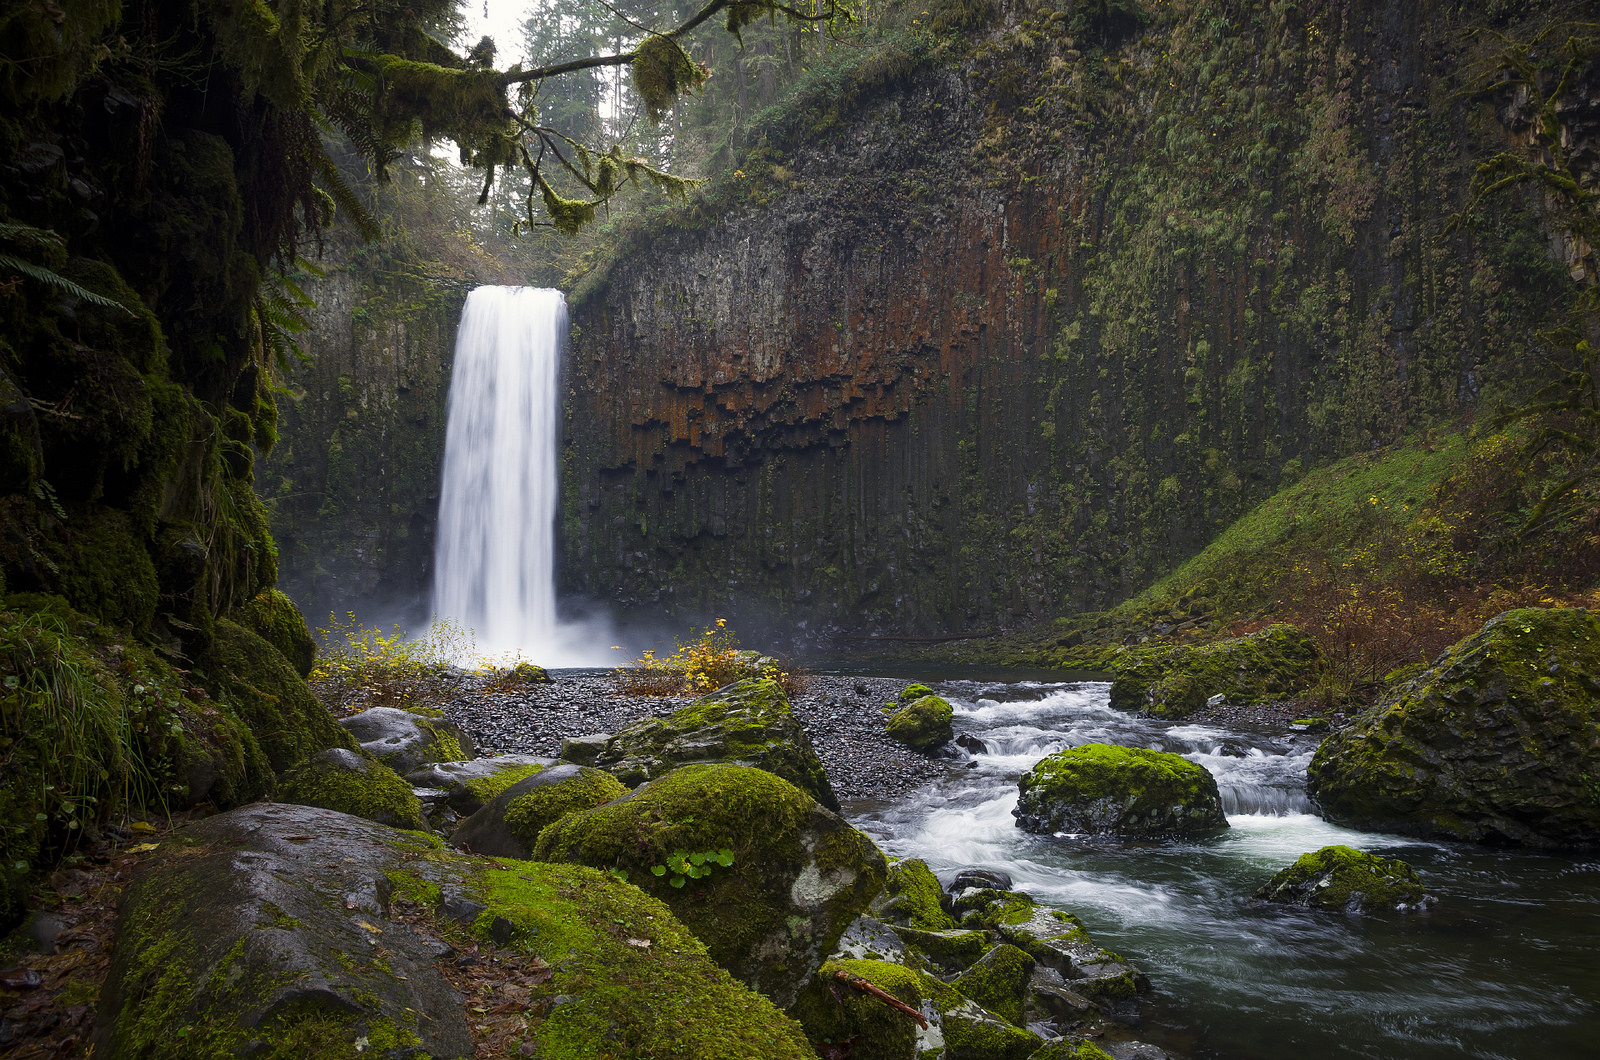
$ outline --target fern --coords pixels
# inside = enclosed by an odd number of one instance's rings
[[[133,311],[118,301],[96,293],[62,276],[48,268],[0,251],[0,268],[10,269],[89,303],[106,308],[114,308],[132,316]],[[65,243],[55,232],[13,222],[0,222],[0,238],[39,247],[65,248]]]

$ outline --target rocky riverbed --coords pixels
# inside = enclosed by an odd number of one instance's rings
[[[635,696],[622,693],[610,674],[557,674],[551,680],[505,689],[488,680],[464,677],[457,683],[457,692],[442,705],[447,715],[471,736],[481,754],[558,754],[564,738],[612,732],[642,718],[667,715],[691,701],[692,697]],[[792,705],[841,799],[904,795],[936,774],[935,761],[892,740],[884,733],[884,704],[893,701],[908,681],[868,677],[813,676],[806,678],[803,692],[791,696]]]

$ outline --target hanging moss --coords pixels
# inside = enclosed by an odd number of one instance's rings
[[[674,38],[652,33],[641,42],[630,65],[633,87],[643,101],[649,121],[658,123],[682,93],[700,88],[709,75],[709,70],[695,62]],[[754,4],[736,3],[729,10],[729,29],[735,31],[734,19],[747,9],[759,7]]]

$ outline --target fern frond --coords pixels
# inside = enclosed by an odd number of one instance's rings
[[[338,209],[355,227],[362,239],[369,242],[378,239],[381,233],[379,224],[345,179],[343,175],[327,156],[325,152],[319,150],[314,161],[316,177],[321,187],[335,203]]]
[[[93,292],[45,267],[39,266],[8,254],[0,253],[0,268],[9,268],[89,303],[106,308],[116,309],[133,317],[133,311],[118,301]]]

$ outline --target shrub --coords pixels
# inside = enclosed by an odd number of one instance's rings
[[[329,625],[317,629],[322,648],[308,679],[313,689],[330,709],[352,711],[377,706],[411,707],[428,706],[452,693],[441,678],[461,668],[475,669],[475,642],[472,632],[447,619],[436,618],[420,637],[411,638],[399,625],[388,632],[361,624],[351,611],[342,619],[330,613]]]
[[[664,659],[651,649],[629,665],[615,670],[618,688],[627,695],[698,695],[741,680],[766,677],[780,683],[786,694],[796,694],[804,690],[804,677],[774,658],[752,650],[740,650],[738,636],[720,617],[692,640],[676,642],[676,650]]]

